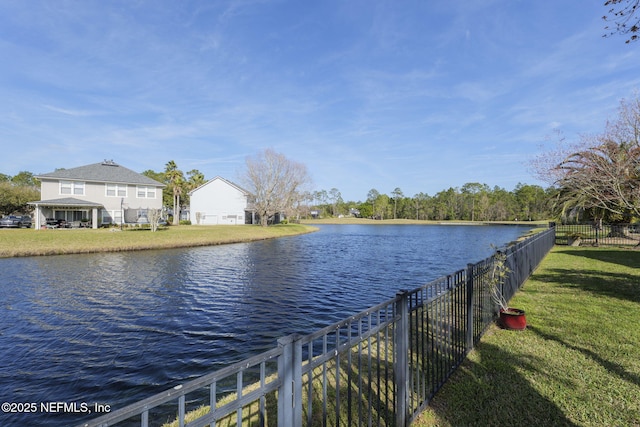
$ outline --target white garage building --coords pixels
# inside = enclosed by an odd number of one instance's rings
[[[232,182],[218,176],[190,192],[190,212],[192,224],[201,225],[209,225],[226,224],[230,225],[243,224],[252,224],[254,221],[254,216],[252,211],[249,207],[249,200],[250,194],[245,190]]]

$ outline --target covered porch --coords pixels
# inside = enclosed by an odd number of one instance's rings
[[[66,222],[68,224],[91,224],[91,228],[97,229],[99,225],[99,211],[103,208],[103,204],[81,200],[74,198],[62,198],[58,199],[44,200],[27,203],[34,206],[34,228],[39,229],[46,227],[48,218]]]

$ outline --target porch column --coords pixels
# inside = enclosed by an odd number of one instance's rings
[[[35,204],[35,218],[34,227],[36,230],[40,230],[42,226],[41,221],[41,210],[39,205],[37,204]]]
[[[96,208],[92,208],[92,227],[93,229],[97,229],[98,227],[98,209]]]

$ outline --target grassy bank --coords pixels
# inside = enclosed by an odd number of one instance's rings
[[[167,227],[156,232],[137,229],[126,229],[122,232],[118,229],[56,229],[44,230],[22,229],[0,229],[0,258],[6,257],[105,252],[202,246],[252,241],[307,233],[317,230],[313,226],[294,224],[263,227],[250,225],[228,226],[185,226]]]
[[[415,423],[414,427],[439,426],[476,426],[512,424],[535,425],[599,426],[606,425],[640,426],[640,302],[640,251],[619,249],[556,247],[512,301],[513,306],[524,308],[527,313],[528,329],[522,332],[507,331],[493,327]]]

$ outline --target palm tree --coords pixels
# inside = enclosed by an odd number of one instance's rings
[[[189,192],[197,188],[202,185],[206,182],[204,174],[196,169],[194,169],[186,173],[188,178],[186,183],[187,191]]]
[[[182,186],[184,182],[184,177],[182,172],[178,168],[174,160],[170,160],[165,166],[165,178],[173,193],[173,225],[179,225],[179,215],[180,197],[182,193]]]

